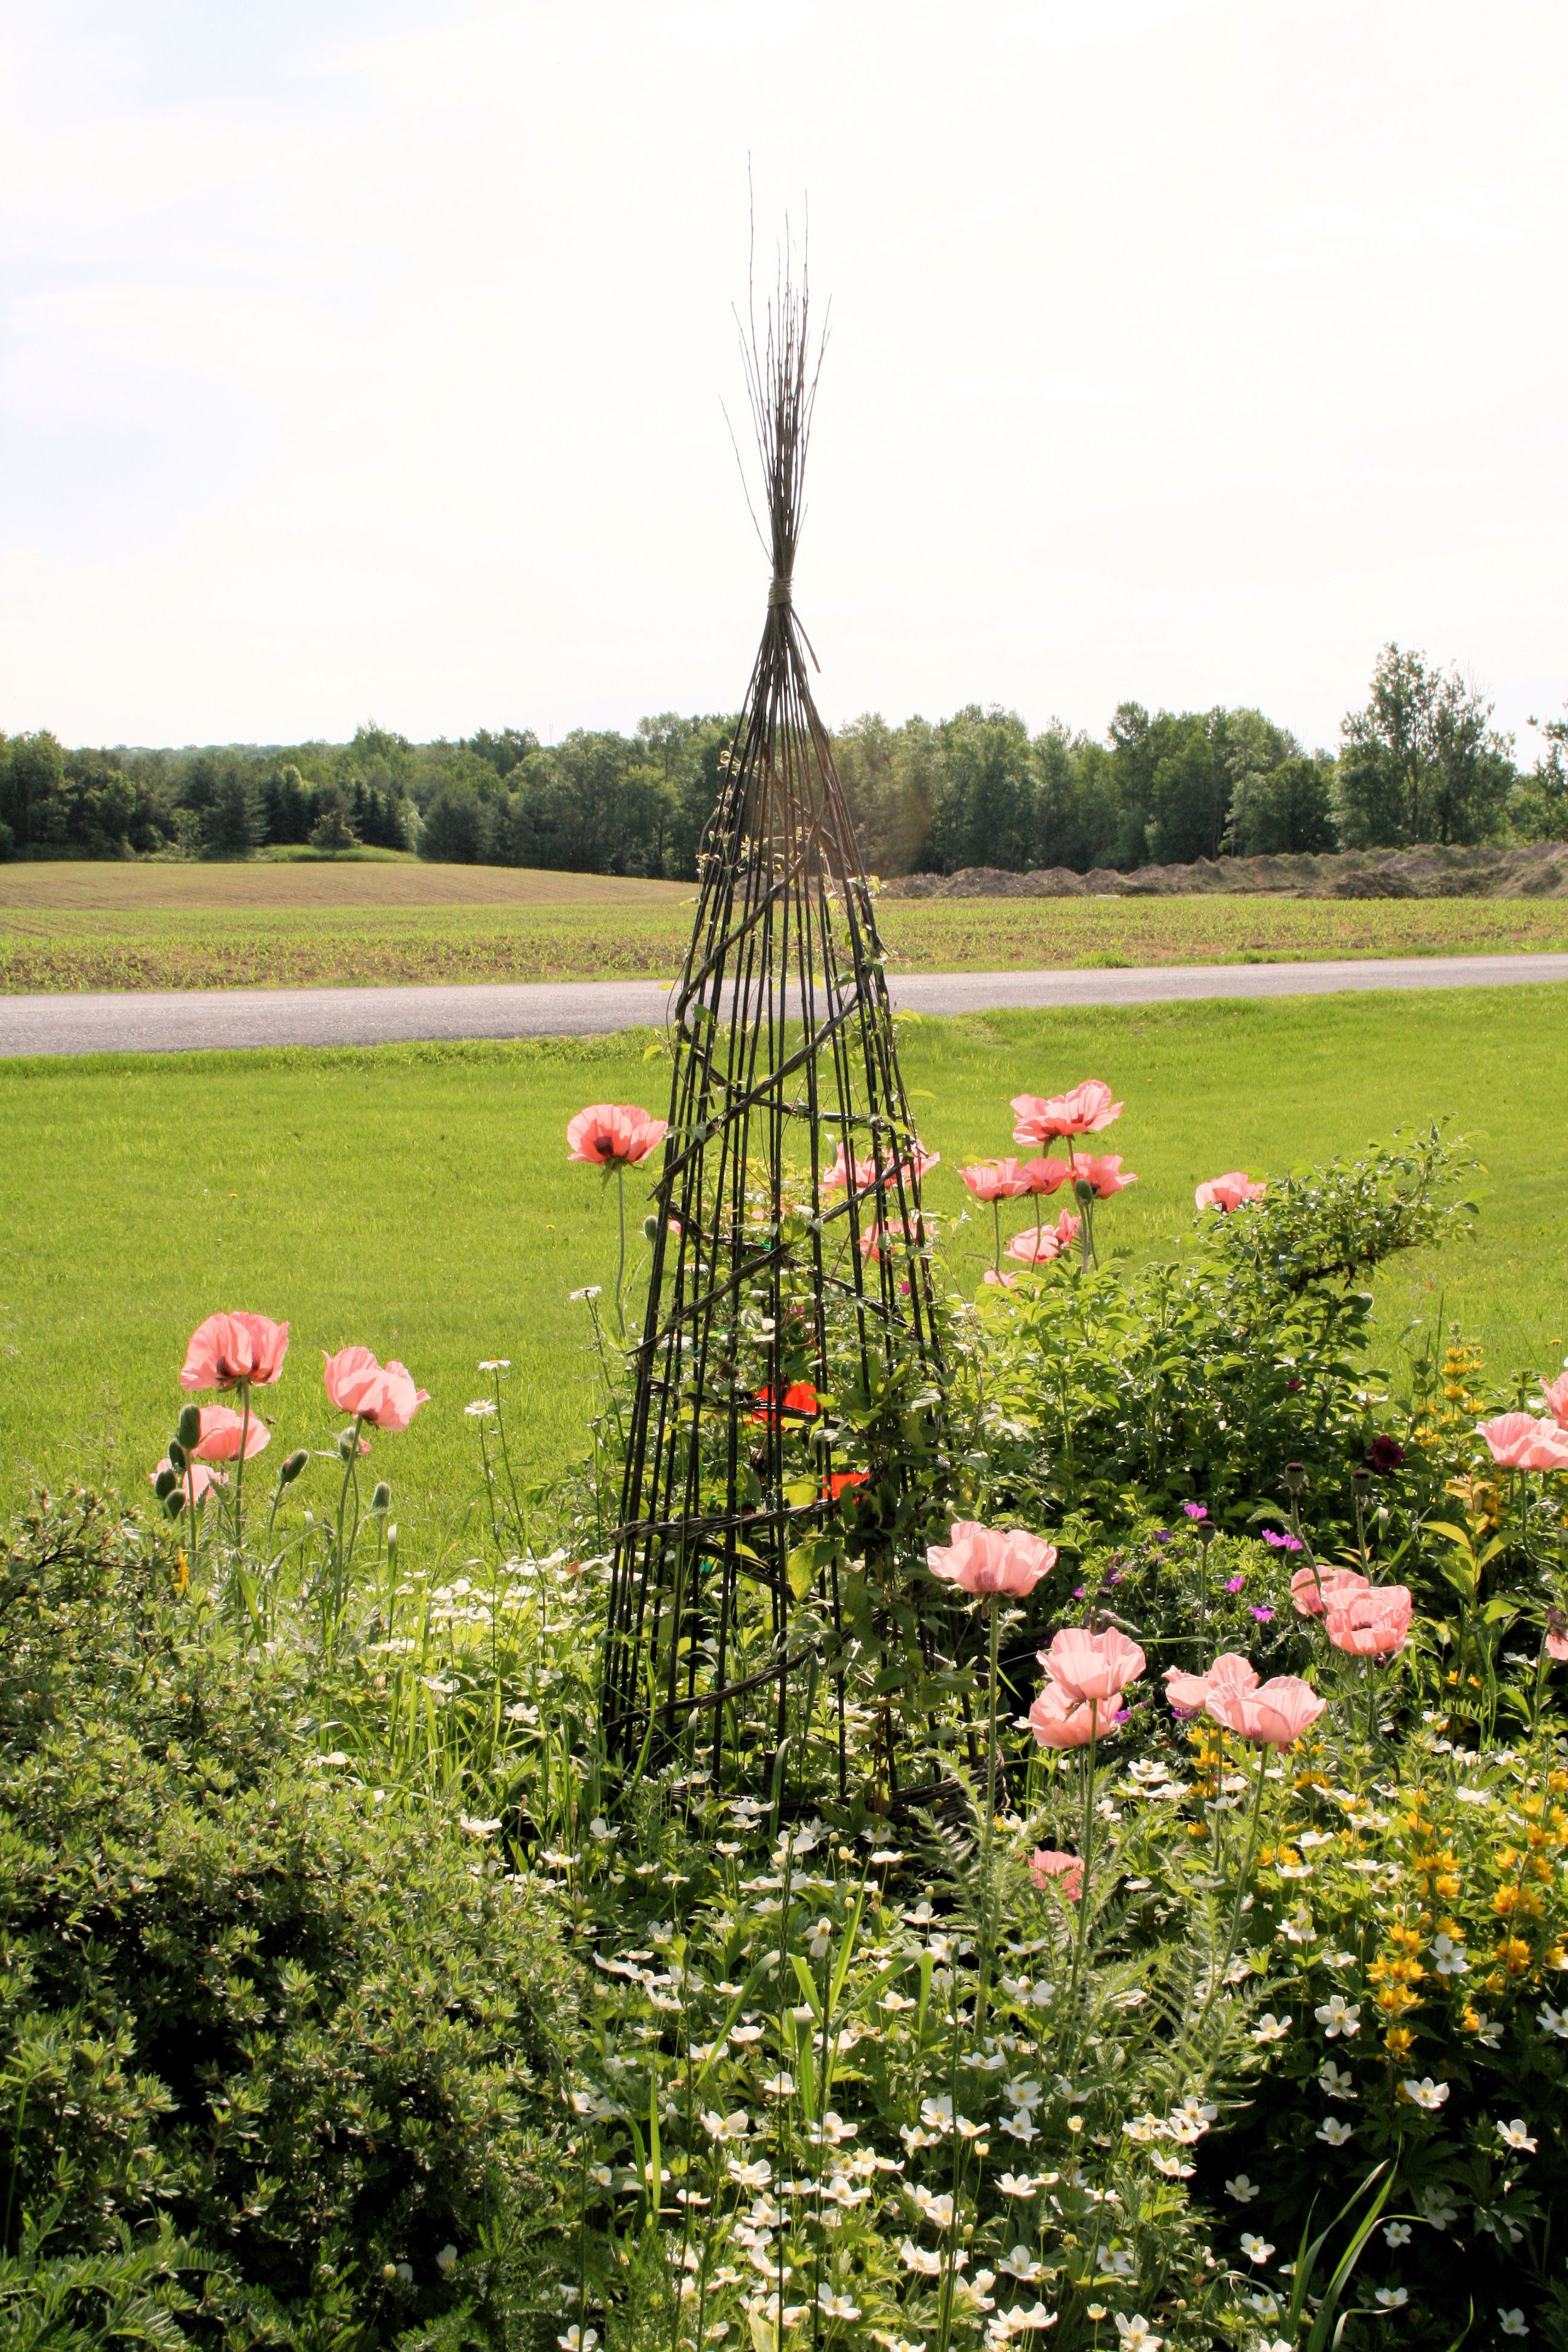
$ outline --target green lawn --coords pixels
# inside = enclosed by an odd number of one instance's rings
[[[128,1487],[138,1484],[173,1424],[184,1339],[216,1307],[251,1307],[291,1320],[292,1354],[277,1398],[279,1439],[322,1443],[329,1433],[318,1351],[356,1340],[404,1359],[433,1397],[406,1435],[376,1439],[376,1465],[395,1477],[405,1522],[451,1507],[469,1491],[480,1357],[510,1356],[521,1385],[522,1449],[533,1472],[553,1473],[581,1448],[590,1381],[584,1309],[567,1301],[574,1286],[614,1277],[613,1194],[565,1158],[564,1123],[588,1099],[632,1099],[663,1109],[668,1066],[639,1035],[605,1041],[0,1063],[0,1496],[10,1500],[34,1474],[114,1467]],[[1500,1363],[1543,1370],[1562,1360],[1568,1327],[1568,1135],[1561,1111],[1568,1049],[1568,989],[1533,988],[991,1015],[902,1024],[902,1059],[925,1139],[943,1153],[927,1202],[950,1219],[968,1202],[954,1171],[963,1157],[1009,1149],[1008,1096],[1104,1076],[1128,1106],[1110,1141],[1142,1180],[1105,1211],[1102,1236],[1139,1251],[1169,1249],[1188,1226],[1194,1181],[1234,1166],[1274,1171],[1386,1136],[1396,1124],[1452,1113],[1490,1172],[1475,1180],[1484,1208],[1476,1246],[1389,1277],[1379,1313],[1391,1339],[1409,1314],[1447,1310],[1482,1336]],[[988,1221],[949,1231],[970,1287],[988,1246]]]
[[[392,856],[377,860],[204,864],[45,863],[0,866],[0,992],[675,976],[680,966],[691,922],[692,886],[482,866],[444,866]],[[899,970],[954,971],[1568,949],[1568,901],[1476,899],[1331,901],[1268,897],[881,902],[878,919]]]

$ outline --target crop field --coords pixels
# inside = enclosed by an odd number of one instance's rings
[[[70,863],[0,866],[0,992],[674,977],[679,968],[690,925],[693,886],[479,866],[443,866],[390,857],[228,865]],[[1489,899],[1336,901],[1224,897],[1157,899],[882,901],[878,919],[897,966],[909,971],[1095,967],[1398,955],[1483,953],[1568,948],[1568,902]]]
[[[433,1398],[404,1437],[377,1437],[375,1469],[393,1477],[405,1522],[437,1526],[437,1496],[472,1492],[478,1426],[462,1407],[485,1391],[479,1360],[509,1356],[517,1441],[530,1476],[548,1480],[580,1453],[594,1378],[587,1312],[570,1291],[615,1277],[614,1191],[566,1159],[565,1121],[585,1101],[613,1097],[663,1109],[668,1074],[661,1045],[637,1034],[604,1040],[0,1064],[0,1501],[12,1501],[33,1476],[114,1470],[131,1491],[163,1448],[180,1401],[175,1378],[188,1331],[214,1307],[243,1306],[290,1319],[293,1351],[276,1401],[280,1441],[324,1444],[330,1435],[318,1351],[359,1340],[407,1363]],[[1009,1014],[900,1024],[903,1066],[926,1142],[943,1155],[926,1189],[953,1278],[973,1296],[991,1246],[988,1212],[967,1223],[958,1164],[1010,1147],[1009,1097],[1102,1075],[1127,1104],[1110,1141],[1141,1181],[1104,1212],[1103,1248],[1168,1253],[1191,1228],[1194,1183],[1231,1166],[1277,1172],[1444,1115],[1468,1137],[1480,1216],[1474,1244],[1389,1272],[1380,1292],[1381,1362],[1398,1376],[1400,1339],[1410,1317],[1458,1318],[1501,1366],[1540,1371],[1563,1360],[1568,1327],[1568,1134],[1560,1113],[1568,1042],[1568,988],[1545,987]],[[637,1235],[644,1202],[629,1183],[628,1223]]]

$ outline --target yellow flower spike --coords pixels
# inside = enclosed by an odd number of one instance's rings
[[[1394,2060],[1402,2062],[1408,2057],[1414,2046],[1415,2036],[1408,2027],[1391,2027],[1385,2037],[1384,2045],[1389,2053]]]

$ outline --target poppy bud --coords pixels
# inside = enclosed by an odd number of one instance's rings
[[[390,1508],[391,1492],[389,1482],[378,1481],[373,1492],[371,1509],[374,1514],[384,1514]]]
[[[1293,1495],[1300,1495],[1305,1484],[1305,1466],[1300,1460],[1286,1463],[1284,1469],[1284,1481],[1289,1491]]]
[[[1087,1207],[1096,1197],[1095,1187],[1088,1178],[1080,1177],[1075,1181],[1074,1192],[1079,1203]]]
[[[185,1507],[185,1499],[183,1490],[176,1488],[164,1498],[164,1507],[171,1519],[178,1520]]]
[[[660,1220],[657,1214],[650,1213],[643,1221],[642,1228],[645,1240],[651,1244],[655,1241],[659,1229]]]
[[[201,1409],[194,1404],[186,1404],[182,1410],[178,1419],[176,1433],[181,1445],[188,1451],[199,1443],[201,1436]]]
[[[301,1448],[289,1454],[280,1466],[279,1476],[280,1487],[289,1485],[301,1474],[309,1460],[307,1449]]]
[[[341,1459],[347,1463],[355,1456],[358,1440],[357,1424],[354,1428],[345,1429],[339,1436],[337,1449]]]
[[[171,1466],[178,1473],[183,1473],[186,1467],[187,1460],[186,1448],[178,1437],[171,1439],[168,1447],[168,1457]]]
[[[177,1473],[170,1466],[159,1472],[154,1483],[154,1492],[159,1501],[164,1501],[178,1490],[180,1482]]]

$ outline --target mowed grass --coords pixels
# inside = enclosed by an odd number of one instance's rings
[[[0,1496],[13,1500],[34,1477],[110,1471],[138,1492],[182,1402],[175,1380],[188,1331],[215,1307],[253,1307],[290,1320],[292,1353],[275,1399],[279,1446],[330,1442],[319,1352],[358,1340],[406,1362],[433,1396],[408,1433],[375,1439],[374,1471],[393,1477],[404,1524],[434,1537],[475,1489],[479,1358],[510,1356],[518,1444],[530,1475],[550,1480],[583,1454],[593,1380],[586,1311],[569,1292],[615,1276],[614,1192],[566,1159],[565,1121],[585,1101],[613,1097],[664,1109],[668,1064],[645,1035],[554,1043],[21,1062],[0,1064]],[[1544,1371],[1562,1360],[1568,1325],[1568,1136],[1562,1115],[1568,988],[1540,987],[1010,1014],[901,1023],[901,1058],[924,1139],[943,1155],[927,1187],[955,1272],[972,1293],[990,1251],[990,1216],[957,1223],[969,1202],[955,1171],[964,1158],[1009,1149],[1009,1097],[1102,1075],[1127,1104],[1110,1141],[1141,1181],[1104,1211],[1102,1246],[1168,1253],[1191,1229],[1194,1183],[1233,1166],[1278,1172],[1446,1113],[1465,1129],[1486,1171],[1471,1179],[1484,1205],[1474,1244],[1401,1265],[1380,1285],[1379,1328],[1390,1356],[1409,1317],[1457,1318],[1485,1340],[1496,1367]],[[332,1473],[319,1465],[306,1498],[321,1502]],[[639,1232],[642,1188],[629,1184],[628,1223]]]
[[[0,992],[675,977],[691,926],[691,885],[383,859],[220,864],[51,864],[0,866]],[[1568,901],[1484,900],[1331,901],[1217,896],[1212,898],[922,901],[881,900],[878,919],[897,969],[910,971],[1012,970],[1568,950]]]

